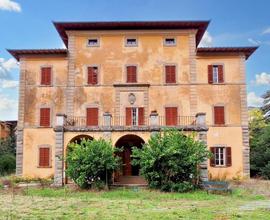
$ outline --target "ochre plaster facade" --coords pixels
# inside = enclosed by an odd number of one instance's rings
[[[241,91],[245,90],[245,72],[244,68],[245,56],[244,52],[230,53],[196,54],[196,30],[161,30],[92,31],[88,30],[80,31],[70,30],[66,31],[69,40],[67,55],[60,56],[52,55],[21,55],[20,59],[24,58],[21,73],[25,78],[25,83],[20,85],[25,95],[19,100],[25,104],[20,105],[24,116],[21,120],[21,130],[23,134],[22,176],[33,176],[46,177],[54,175],[55,169],[55,149],[56,141],[54,128],[56,124],[56,114],[60,113],[78,117],[85,116],[87,107],[94,106],[99,107],[99,117],[102,118],[105,112],[109,112],[113,118],[120,117],[125,117],[125,107],[130,105],[128,96],[131,92],[137,97],[134,106],[146,108],[144,112],[146,119],[155,110],[159,116],[165,116],[165,107],[170,106],[177,107],[179,116],[193,116],[197,113],[202,112],[206,113],[206,125],[209,129],[207,133],[207,146],[229,146],[232,150],[232,167],[211,167],[208,161],[208,172],[210,178],[228,178],[249,176],[244,171],[244,162],[243,158],[244,144],[243,129],[246,125],[246,119],[241,116],[246,112],[245,99]],[[208,65],[222,64],[224,68],[224,84],[208,84]],[[110,131],[108,136],[113,145],[123,136],[127,134],[134,134],[146,141],[150,138],[151,132],[147,130],[142,131],[130,130]],[[71,139],[79,135],[88,135],[96,139],[104,137],[104,131],[88,131],[65,131],[63,141],[65,150]],[[38,168],[38,148],[42,145],[49,145],[51,150],[51,166],[47,168]],[[51,107],[51,128],[39,128],[39,107]],[[213,122],[213,109],[214,105],[223,105],[225,109],[225,125],[217,127]],[[40,86],[40,70],[41,66],[52,66],[52,86]],[[172,85],[165,84],[165,77],[164,68],[166,64],[176,64],[176,83]],[[137,65],[137,83],[131,86],[126,83],[126,76],[125,69],[126,65]],[[87,85],[87,66],[98,66],[99,70],[98,79],[98,84],[94,86]],[[138,41],[138,47],[125,47],[125,41],[126,37],[135,37]],[[174,37],[176,41],[176,46],[164,46],[164,37]],[[88,47],[87,42],[90,37],[99,39],[99,47]]]

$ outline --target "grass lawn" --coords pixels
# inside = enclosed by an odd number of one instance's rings
[[[232,195],[220,195],[208,194],[203,191],[197,191],[190,193],[163,193],[156,191],[152,191],[145,189],[134,190],[130,189],[118,189],[105,192],[81,191],[77,191],[73,189],[58,189],[46,188],[44,189],[32,188],[17,191],[14,196],[10,190],[0,190],[0,219],[97,219],[141,219],[219,219],[270,219],[270,198],[259,194],[254,194],[249,190],[241,189],[237,189],[233,191]]]

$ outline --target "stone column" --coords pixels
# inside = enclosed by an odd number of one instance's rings
[[[106,111],[103,115],[103,129],[104,127],[103,138],[106,140],[110,140],[111,138],[111,131],[112,121],[112,117],[111,113],[107,112]]]
[[[208,181],[208,159],[206,160],[199,165],[200,169],[200,181]],[[207,131],[202,131],[200,132],[199,133],[199,140],[207,146]]]
[[[157,134],[155,133],[157,132],[159,125],[159,116],[157,112],[158,111],[152,111],[150,114],[150,119],[151,135]]]
[[[18,115],[18,119],[16,135],[16,175],[21,176],[23,173],[23,140],[24,140],[23,136],[24,124],[25,104],[26,77],[26,64],[24,58],[20,58],[20,74],[19,93],[19,98]]]
[[[200,164],[200,181],[208,181],[208,160],[206,160]],[[196,116],[196,124],[201,130],[206,129],[206,113],[197,113]],[[199,140],[207,146],[207,131],[201,131],[197,134],[199,135]]]
[[[57,114],[56,117],[56,125],[54,129],[55,133],[55,166],[54,181],[54,185],[57,186],[63,186],[64,182],[64,137],[64,126],[66,122],[66,115],[62,114]]]

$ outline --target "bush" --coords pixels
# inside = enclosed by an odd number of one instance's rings
[[[203,143],[195,140],[189,136],[185,136],[183,133],[176,130],[166,130],[164,131],[152,136],[148,142],[144,145],[142,149],[134,148],[132,156],[133,158],[132,164],[141,166],[141,173],[149,183],[149,187],[162,190],[163,191],[171,191],[184,192],[192,190],[197,183],[198,173],[198,165],[207,159],[211,154]]]
[[[113,171],[120,167],[120,161],[119,157],[115,157],[114,154],[117,150],[117,148],[114,148],[111,143],[106,141],[102,139],[96,140],[87,140],[83,139],[80,144],[76,143],[73,143],[68,146],[68,151],[66,159],[67,164],[67,168],[66,173],[79,187],[84,188],[96,188],[100,189],[105,187],[111,179]]]
[[[266,179],[270,179],[270,150],[270,125],[267,126],[259,130],[250,140],[250,154],[251,174],[253,176],[260,176]]]
[[[12,154],[4,154],[0,156],[0,175],[6,175],[14,172],[16,167],[16,159],[14,155]]]

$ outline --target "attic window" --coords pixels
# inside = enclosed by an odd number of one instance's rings
[[[99,45],[99,39],[97,38],[92,38],[88,39],[88,46],[93,47],[98,47]]]
[[[165,38],[164,41],[164,45],[167,46],[175,46],[176,44],[176,39],[174,38]]]
[[[135,38],[126,38],[126,46],[134,47],[138,45],[137,39]]]

